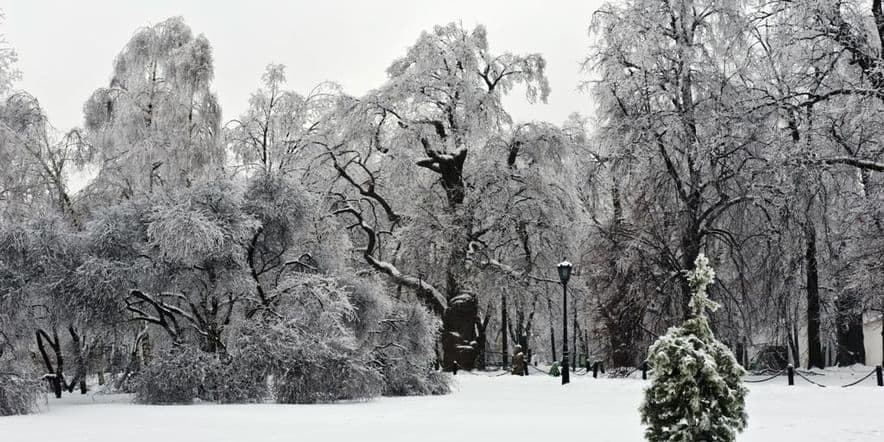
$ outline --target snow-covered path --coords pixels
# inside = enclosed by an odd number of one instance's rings
[[[568,387],[559,386],[559,379],[542,376],[529,377],[458,375],[456,392],[444,397],[382,398],[370,402],[326,405],[229,405],[147,406],[131,404],[123,395],[70,396],[59,401],[50,400],[48,411],[36,415],[0,418],[0,442],[65,441],[113,442],[200,441],[375,441],[396,442],[482,440],[506,442],[548,440],[555,437],[570,436],[593,441],[642,441],[642,431],[637,410],[644,382],[633,379],[592,379],[587,376],[575,376]],[[820,388],[805,384],[789,388],[779,379],[769,383],[751,385],[748,401],[749,427],[739,441],[884,441],[884,388],[874,387],[874,379],[854,388]]]

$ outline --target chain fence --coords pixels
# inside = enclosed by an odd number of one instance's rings
[[[744,378],[742,382],[754,384],[770,382],[784,375],[788,376],[788,386],[794,385],[794,375],[807,382],[821,388],[831,387],[808,377],[822,374],[794,369],[790,367],[778,371],[766,370],[750,374],[750,376],[766,375],[766,377],[759,379]],[[648,367],[621,367],[610,370],[604,377],[613,378],[631,378],[633,374],[644,368],[643,380],[653,371]],[[877,373],[877,386],[883,386],[881,372],[882,368],[879,366],[874,368],[857,380],[838,386],[842,388],[852,387],[862,383]],[[598,376],[598,368],[581,367],[570,373],[576,376],[585,376],[592,373],[594,378]],[[548,376],[559,377],[528,363],[528,370]],[[510,370],[505,370],[502,372],[492,376],[497,377],[512,374]],[[468,371],[472,376],[477,374]]]
[[[784,369],[766,378],[762,379],[744,379],[743,381],[747,383],[762,383],[767,382],[773,380],[786,373],[786,370]]]

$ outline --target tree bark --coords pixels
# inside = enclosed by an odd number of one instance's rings
[[[549,328],[550,338],[551,354],[553,362],[558,361],[556,349],[555,332],[555,328],[553,311],[552,304],[550,298],[547,298],[548,311],[549,317]]]
[[[75,382],[79,384],[81,394],[86,394],[87,392],[86,378],[88,373],[88,354],[89,348],[73,326],[69,326],[68,330],[72,340],[71,345],[74,351],[74,357],[76,370],[74,380],[69,387],[69,390],[73,390]]]
[[[800,345],[798,337],[798,333],[797,324],[793,323],[788,337],[788,341],[792,356],[793,366],[797,367],[801,365],[800,356]]]
[[[816,228],[809,219],[804,225],[805,243],[806,249],[805,253],[806,275],[808,352],[808,368],[816,367],[825,368],[825,362],[821,347],[820,327],[821,323],[820,316],[820,300],[818,280],[816,237]]]
[[[66,387],[63,372],[63,358],[57,333],[54,329],[52,338],[43,329],[37,329],[36,334],[37,344],[47,370],[48,380],[56,398],[61,398],[63,390]],[[55,357],[55,362],[54,366],[45,348],[44,341],[53,349]]]
[[[502,367],[506,370],[509,366],[508,334],[508,326],[507,299],[506,294],[501,294],[501,343],[502,363]]]
[[[699,226],[695,227],[691,226],[684,231],[682,239],[682,270],[688,271],[694,269],[694,263],[700,253],[701,239],[699,232]],[[688,319],[692,316],[689,304],[692,290],[686,277],[682,276],[680,279],[681,292],[680,305],[682,312],[683,319]]]
[[[572,312],[573,310],[572,319],[572,328],[573,332],[572,335],[571,358],[571,362],[570,367],[572,371],[576,371],[578,350],[577,345],[577,338],[579,331],[577,316],[576,299],[572,305]]]
[[[442,337],[443,355],[443,369],[447,371],[453,370],[455,361],[460,369],[471,370],[475,368],[475,362],[478,355],[476,338],[478,334],[476,327],[478,320],[478,301],[475,295],[469,292],[465,292],[448,300],[447,308],[443,316],[443,333]]]
[[[487,334],[487,327],[490,320],[490,313],[486,313],[485,317],[481,322],[477,323],[477,344],[476,346],[478,353],[476,360],[476,367],[481,370],[486,369],[486,356]]]

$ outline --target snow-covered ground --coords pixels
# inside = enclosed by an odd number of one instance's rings
[[[548,440],[563,436],[596,441],[642,441],[642,432],[637,411],[645,382],[635,379],[593,379],[589,376],[572,376],[572,384],[562,388],[559,379],[541,375],[524,377],[460,374],[453,394],[441,397],[383,398],[368,402],[321,405],[222,405],[148,406],[131,404],[127,395],[72,395],[59,400],[51,399],[42,414],[0,418],[0,442],[34,441],[145,442],[168,441],[376,441],[395,442],[479,440],[508,442]],[[864,367],[811,378],[832,388],[818,388],[797,378],[795,387],[786,387],[785,377],[761,384],[751,384],[748,400],[749,426],[739,441],[884,441],[884,388],[876,387],[874,376],[854,388],[836,387],[865,375]]]

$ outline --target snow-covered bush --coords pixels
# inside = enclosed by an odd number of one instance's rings
[[[370,367],[364,356],[353,345],[348,336],[344,335],[329,339],[323,339],[324,333],[311,329],[310,325],[294,320],[244,325],[237,346],[245,364],[255,373],[262,373],[270,379],[273,398],[279,403],[306,403],[329,402],[340,400],[366,399],[380,395],[383,385],[383,379],[380,373]]]
[[[435,371],[432,366],[435,357],[435,344],[441,322],[422,306],[396,301],[388,315],[378,322],[379,330],[374,334],[373,355],[375,363],[380,367],[385,379],[384,395],[391,396],[426,395],[431,394],[436,395],[449,393],[450,378],[448,374]]]
[[[266,378],[259,373],[255,373],[246,365],[235,359],[223,358],[216,354],[208,353],[189,346],[181,346],[163,352],[155,357],[137,375],[134,381],[135,400],[142,403],[159,404],[188,403],[196,399],[227,403],[252,401],[264,398],[267,394]]]
[[[200,397],[201,399],[223,403],[237,403],[261,401],[269,396],[268,383],[263,373],[253,371],[251,366],[245,364],[243,359],[238,358],[225,361],[217,359],[211,370],[206,372],[206,377]]]
[[[297,358],[291,361],[291,365],[284,370],[279,370],[273,380],[273,393],[277,403],[318,403],[345,400],[354,400],[369,399],[380,395],[383,382],[382,376],[375,370],[358,360],[352,359],[350,355],[333,352],[315,355],[310,358]]]
[[[356,336],[359,319],[356,308],[350,300],[351,285],[337,278],[309,273],[303,273],[288,277],[280,283],[272,294],[278,301],[274,306],[274,314],[243,324],[237,334],[231,354],[239,355],[252,371],[264,373],[271,381],[271,390],[276,401],[286,403],[309,403],[371,398],[380,394],[383,388],[383,377],[378,369],[371,365],[370,353]],[[368,312],[377,310],[364,299],[360,304]]]
[[[741,382],[744,371],[728,348],[716,339],[711,330],[705,312],[706,308],[715,309],[719,306],[708,298],[705,288],[714,281],[714,271],[708,264],[708,259],[702,254],[695,260],[695,269],[687,274],[694,293],[689,304],[694,316],[678,327],[672,327],[652,345],[649,351],[649,362],[657,375],[645,393],[644,401],[641,407],[642,423],[648,425],[644,435],[650,441],[676,441],[693,442],[734,441],[736,433],[745,429],[746,419],[744,401],[747,390]]]
[[[35,411],[39,392],[39,383],[34,379],[29,377],[25,374],[11,371],[3,371],[4,369],[0,366],[0,416],[27,414]]]

